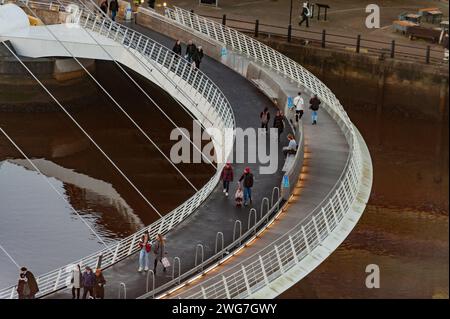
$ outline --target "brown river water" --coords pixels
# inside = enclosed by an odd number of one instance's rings
[[[19,91],[17,112],[8,107],[0,108],[0,125],[46,177],[38,175],[29,162],[25,160],[4,135],[0,133],[0,244],[20,266],[25,265],[36,274],[41,274],[97,251],[105,246],[100,241],[110,244],[159,219],[158,214],[105,158],[46,94],[37,86],[32,85],[27,87],[28,96],[20,92],[21,88],[12,86],[10,91],[4,90],[0,102],[4,102],[14,96],[12,92]],[[162,216],[174,209],[194,194],[194,190],[157,150],[99,89],[91,79],[84,78],[81,82],[49,85],[57,98],[65,101],[63,105],[158,211]],[[170,133],[174,126],[112,63],[96,62],[96,78],[111,94],[167,156],[174,142],[170,140]],[[173,99],[147,80],[135,75],[135,77],[150,95],[177,125],[192,131],[192,118]],[[198,190],[212,177],[215,170],[210,164],[181,164],[177,166]],[[17,268],[4,251],[0,251],[0,288],[17,283]],[[33,101],[39,101],[39,112],[25,111],[33,107]],[[100,240],[90,229],[94,229]]]
[[[449,298],[449,227],[448,210],[449,206],[448,189],[449,174],[448,169],[448,124],[441,126],[435,123],[387,114],[378,119],[372,112],[348,109],[348,114],[362,134],[369,148],[373,163],[373,187],[367,208],[355,228],[339,248],[316,269],[301,281],[280,296],[280,298]],[[368,289],[365,284],[366,275],[365,270],[368,264],[377,264],[380,270],[380,288]]]
[[[378,119],[373,112],[349,109],[348,113],[366,140],[373,160],[374,176],[372,193],[366,210],[356,227],[344,242],[332,255],[307,277],[279,297],[286,298],[448,298],[449,260],[448,231],[448,125],[443,126],[430,122],[386,114]],[[73,211],[74,208],[106,243],[111,243],[154,221],[159,216],[137,194],[62,112],[0,112],[0,124],[43,172],[46,178],[38,175],[4,137],[0,135],[0,162],[7,159],[0,166],[0,243],[20,265],[27,265],[36,273],[42,273],[102,248],[100,242]],[[94,93],[71,106],[73,115],[164,215],[194,193],[189,186],[149,143],[99,91],[90,83],[90,88]],[[168,140],[171,125],[110,63],[97,63],[97,77],[167,154],[170,144]],[[189,117],[166,95],[153,85],[140,79],[152,97],[162,104],[178,125],[188,128],[192,125]],[[180,165],[181,170],[200,188],[214,172],[208,165]],[[17,269],[8,257],[0,250],[0,288],[15,283]],[[368,289],[365,285],[365,266],[376,263],[380,268],[380,289]],[[69,202],[63,201],[50,186],[49,181]],[[51,102],[42,92],[41,99]],[[86,81],[79,89],[85,89]]]

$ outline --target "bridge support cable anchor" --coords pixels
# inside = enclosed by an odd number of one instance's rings
[[[0,126],[0,130],[3,134],[13,145],[30,164],[38,174],[42,176],[49,185],[58,195],[62,199],[68,204],[71,209],[80,219],[87,227],[108,250],[112,253],[111,247],[106,244],[105,242],[85,220],[72,206],[68,201],[65,196],[58,191],[55,186],[51,183],[34,163],[30,159],[16,143],[12,139]],[[32,73],[6,44],[2,42],[8,49],[18,60],[27,70],[34,77],[36,76]],[[13,260],[7,252],[3,249],[0,244],[0,248],[9,256],[11,260]],[[18,268],[21,267],[14,261]],[[43,86],[40,81],[35,78],[39,83]]]
[[[180,170],[167,156],[158,146],[144,131],[134,120],[112,96],[95,78],[86,68],[57,37],[46,24],[43,24],[44,27],[52,36],[64,49],[80,66],[99,87],[109,98],[123,113],[147,139],[160,153],[191,186],[198,193],[198,189],[193,184]],[[35,18],[39,18],[37,14],[26,4],[25,5]]]

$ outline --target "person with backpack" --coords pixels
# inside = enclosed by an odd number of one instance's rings
[[[32,272],[28,271],[26,267],[22,267],[21,270],[21,275],[22,273],[25,277],[28,284],[29,292],[27,300],[28,299],[34,299],[38,291],[39,293],[39,290],[37,282]]]
[[[270,114],[267,107],[260,113],[261,128],[265,129],[266,133],[268,130],[268,124],[270,120]]]
[[[72,299],[80,299],[80,290],[82,286],[82,275],[81,268],[79,264],[77,264],[72,271],[71,277],[72,293]]]
[[[119,5],[117,0],[111,0],[109,6],[109,8],[111,12],[111,18],[114,22],[116,17],[116,16],[119,9]]]
[[[139,254],[139,265],[138,272],[141,272],[142,270],[147,271],[149,270],[149,255],[151,251],[151,246],[150,239],[148,231],[145,231],[138,243],[140,249]]]
[[[296,116],[295,117],[297,122],[301,119],[304,113],[304,102],[301,92],[298,92],[298,94],[294,99],[293,104],[294,102]]]
[[[283,132],[285,124],[284,123],[284,117],[282,111],[278,110],[275,117],[274,116],[273,127],[276,128],[278,131],[278,142],[280,142],[280,137]]]
[[[90,267],[86,266],[85,271],[82,275],[83,296],[82,299],[86,299],[88,292],[89,294],[90,299],[92,299],[95,297],[94,294],[95,279],[95,275]]]
[[[156,268],[159,261],[163,266],[163,270],[165,273],[166,269],[166,268],[163,263],[163,260],[162,260],[165,256],[166,252],[165,251],[165,240],[161,234],[157,234],[156,239],[154,243],[154,251],[153,249],[155,256],[154,267],[153,271],[155,275],[156,273]]]
[[[319,107],[321,103],[320,99],[318,97],[316,93],[313,98],[310,99],[310,108],[312,111],[312,125],[316,125],[317,123],[318,113]]]
[[[30,291],[27,278],[26,278],[25,274],[21,273],[20,273],[17,286],[18,299],[29,299]]]
[[[246,167],[243,174],[242,175],[239,180],[239,182],[243,181],[244,195],[244,206],[248,206],[248,199],[251,205],[252,203],[252,190],[251,192],[254,182],[254,178],[252,173],[251,172],[249,167]]]
[[[309,28],[309,18],[311,15],[309,7],[307,2],[306,1],[303,5],[300,17],[302,18],[300,22],[299,21],[299,26],[301,26],[303,22],[307,21],[306,22],[306,27]]]
[[[223,182],[223,191],[225,194],[225,196],[228,196],[230,183],[231,182],[233,181],[234,177],[233,169],[230,163],[231,162],[227,162],[223,169],[221,173],[221,179]]]

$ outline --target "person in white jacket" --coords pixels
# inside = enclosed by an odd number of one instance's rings
[[[304,111],[304,100],[302,96],[301,97],[301,92],[298,92],[298,95],[294,98],[293,102],[295,107],[296,117],[296,122],[297,122],[302,118]]]

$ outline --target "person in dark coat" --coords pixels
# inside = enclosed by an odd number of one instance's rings
[[[102,269],[96,269],[95,276],[95,284],[94,291],[95,299],[104,299],[104,286],[106,283],[106,281],[101,270]]]
[[[165,256],[166,252],[165,251],[165,240],[161,234],[157,234],[156,239],[153,245],[155,257],[153,273],[156,274],[156,270],[157,264],[160,261],[162,265],[162,260]],[[166,269],[166,268],[163,264],[163,270],[165,273]]]
[[[193,58],[197,51],[197,47],[196,46],[193,42],[192,40],[189,40],[186,48],[186,52],[185,57],[189,62],[193,62]]]
[[[284,117],[281,111],[279,110],[278,110],[275,117],[274,116],[273,127],[277,129],[278,129],[278,142],[280,142],[280,137],[283,132],[285,124],[284,123]]]
[[[229,194],[229,188],[230,182],[232,182],[234,177],[233,173],[233,169],[230,163],[228,161],[221,172],[221,179],[223,182],[223,191],[227,197]]]
[[[29,299],[30,290],[29,288],[28,281],[25,275],[26,274],[21,273],[19,276],[17,287],[18,299]]]
[[[172,50],[173,50],[173,52],[179,55],[183,54],[182,53],[182,49],[181,42],[180,40],[177,40]]]
[[[95,279],[96,281],[95,275],[92,271],[90,267],[86,267],[84,272],[82,276],[83,294],[83,299],[86,299],[88,292],[90,296],[90,298],[94,298],[94,294],[93,290],[95,285]]]
[[[150,8],[154,9],[155,7],[155,1],[157,0],[148,0],[148,4],[149,8]]]
[[[108,8],[108,4],[107,0],[103,0],[100,5],[100,8],[105,15],[107,14]]]
[[[22,267],[21,269],[21,273],[26,277],[29,289],[30,290],[29,295],[29,299],[34,299],[36,294],[40,291],[39,290],[37,282],[32,272],[28,271],[26,267]]]
[[[201,46],[199,46],[195,51],[193,56],[192,58],[195,64],[196,68],[199,68],[204,55],[203,50]]]
[[[111,0],[109,6],[109,8],[111,12],[111,18],[114,22],[116,17],[116,16],[119,9],[119,5],[117,0]]]
[[[312,125],[316,125],[317,123],[318,113],[319,107],[321,103],[320,99],[318,97],[316,93],[313,98],[310,99],[310,108],[312,111]]]
[[[252,202],[252,194],[251,190],[253,186],[254,182],[253,174],[251,172],[249,167],[246,167],[243,174],[242,175],[239,180],[239,182],[243,181],[244,195],[244,206],[248,206],[248,199],[251,205]]]
[[[265,131],[268,131],[268,124],[270,120],[270,111],[269,113],[267,106],[260,114],[261,128],[265,128]]]

